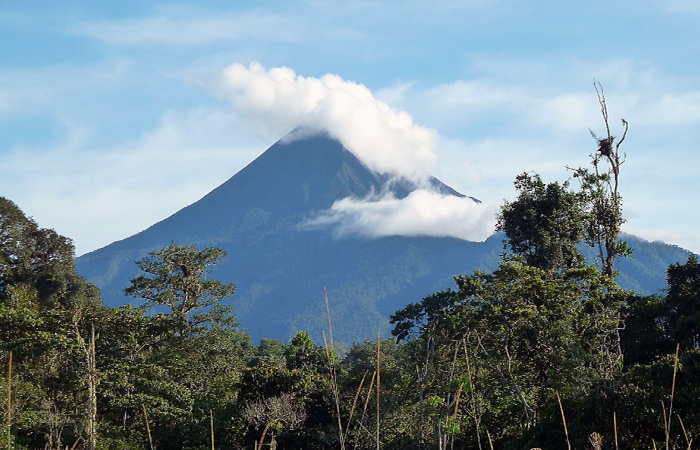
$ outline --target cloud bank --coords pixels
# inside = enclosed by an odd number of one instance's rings
[[[230,65],[219,76],[216,88],[221,96],[231,101],[241,116],[258,126],[261,131],[280,136],[299,126],[324,130],[339,141],[372,169],[378,172],[399,175],[415,180],[424,178],[428,169],[434,164],[436,159],[434,151],[439,137],[434,130],[415,124],[408,113],[394,109],[384,102],[376,99],[368,88],[361,84],[344,80],[339,75],[328,74],[319,78],[299,76],[290,68],[280,67],[267,70],[258,63],[252,63],[249,67],[239,64]]]
[[[437,192],[427,182],[428,171],[436,161],[435,151],[439,135],[433,130],[416,124],[408,113],[391,108],[388,104],[377,99],[367,87],[332,74],[316,78],[297,75],[291,68],[281,67],[267,70],[258,63],[252,63],[249,67],[239,64],[230,65],[219,76],[216,86],[218,94],[231,101],[240,115],[257,126],[263,132],[281,135],[298,126],[325,131],[338,140],[370,168],[380,173],[403,177],[416,182],[419,188],[402,199],[396,198],[387,188],[381,193],[361,199],[349,197],[338,201],[328,210],[306,224],[308,226],[331,226],[338,236],[357,235],[367,237],[376,237],[393,235],[454,237],[469,240],[484,240],[493,232],[494,212],[492,205]]]

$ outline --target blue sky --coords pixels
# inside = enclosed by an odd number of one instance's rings
[[[522,171],[537,171],[545,181],[563,181],[570,176],[563,166],[584,166],[595,147],[588,128],[600,134],[604,131],[592,79],[602,82],[607,97],[613,134],[619,134],[623,116],[631,126],[622,150],[627,152],[621,183],[628,232],[700,252],[700,181],[700,31],[700,5],[696,1],[650,0],[564,3],[559,1],[288,1],[190,2],[17,2],[0,6],[0,195],[8,197],[41,224],[73,238],[79,255],[136,233],[198,199],[242,168],[299,121],[311,126],[325,113],[322,124],[333,128],[378,165],[397,162],[396,172],[420,166],[461,192],[484,200],[492,209],[513,196],[512,180]],[[391,130],[375,130],[378,144],[364,148],[362,139],[374,125],[359,120],[348,107],[378,110]],[[281,66],[288,82],[271,104],[257,94],[257,82],[277,83]],[[301,110],[295,107],[320,91],[326,109]],[[472,210],[463,208],[456,217],[468,223]],[[342,124],[328,119],[341,109]],[[386,207],[384,217],[397,211]],[[426,145],[408,142],[415,137]]]

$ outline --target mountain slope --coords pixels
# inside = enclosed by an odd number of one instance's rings
[[[373,239],[352,238],[336,239],[330,229],[308,229],[298,225],[332,205],[334,201],[350,196],[362,197],[385,188],[388,178],[369,169],[337,141],[324,134],[291,141],[281,140],[230,179],[198,201],[138,234],[78,258],[76,262],[77,271],[101,288],[106,305],[113,306],[135,302],[121,293],[130,278],[137,276],[138,270],[133,261],[173,241],[181,245],[216,246],[228,251],[227,261],[215,269],[214,276],[225,282],[236,282],[237,293],[229,299],[239,320],[255,339],[263,337],[288,338],[300,329],[310,331],[316,340],[327,326],[323,288],[327,287],[337,340],[353,341],[375,336],[378,328],[388,331],[387,318],[390,313],[437,290],[453,286],[452,275],[495,268],[502,250],[501,237],[493,236],[483,243],[465,241],[453,238],[405,237],[398,236]],[[651,280],[649,273],[658,271],[658,266],[686,258],[682,249],[665,248],[661,253],[657,248],[654,269],[647,268],[644,252],[637,254],[636,266],[631,266],[627,284],[647,291],[661,288],[663,279]],[[417,186],[405,181],[393,181],[390,185],[395,197],[403,198]],[[443,193],[462,196],[436,179],[431,179],[433,186]],[[648,244],[645,248],[653,249],[655,244]]]

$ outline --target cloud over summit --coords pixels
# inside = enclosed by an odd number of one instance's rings
[[[337,139],[369,167],[377,172],[411,180],[419,187],[404,198],[396,198],[389,189],[362,199],[346,198],[336,202],[333,207],[306,224],[312,226],[332,226],[338,236],[355,235],[374,237],[396,235],[454,237],[470,240],[485,240],[493,231],[493,205],[438,192],[428,182],[429,171],[436,159],[435,151],[439,137],[434,130],[416,124],[408,113],[392,108],[386,103],[377,99],[367,87],[332,74],[327,74],[319,78],[298,76],[293,69],[282,67],[266,69],[256,62],[248,67],[237,63],[229,66],[219,75],[215,88],[219,95],[231,101],[239,115],[254,124],[261,132],[280,136],[298,127],[324,130]]]
[[[378,172],[398,175],[415,180],[424,178],[428,169],[435,163],[436,157],[434,151],[439,137],[434,130],[415,124],[408,113],[391,108],[388,104],[376,99],[368,87],[345,79],[330,73],[319,78],[298,76],[291,68],[280,67],[267,70],[258,63],[252,63],[249,67],[236,63],[224,69],[217,80],[216,89],[221,96],[231,101],[240,115],[256,125],[262,132],[280,136],[299,126],[324,130],[339,141],[372,169]]]

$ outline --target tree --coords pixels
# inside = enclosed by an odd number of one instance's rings
[[[125,290],[126,295],[146,300],[144,307],[165,306],[170,308],[180,327],[180,336],[184,333],[187,317],[192,311],[210,306],[231,295],[236,291],[234,283],[224,284],[217,280],[207,280],[206,275],[212,273],[212,266],[221,262],[226,253],[223,249],[213,247],[198,251],[195,246],[179,246],[173,242],[168,247],[152,252],[146,257],[136,262],[140,269],[146,273],[134,278]]]
[[[676,263],[670,265],[667,271],[667,279],[668,289],[666,301],[672,336],[675,342],[679,343],[683,349],[691,349],[700,347],[700,264],[696,255],[690,255],[685,264]]]
[[[629,256],[632,252],[625,241],[619,240],[620,228],[625,221],[622,215],[622,199],[619,189],[620,169],[626,159],[626,154],[621,155],[619,150],[628,132],[629,124],[625,119],[621,119],[624,129],[622,137],[615,143],[617,138],[611,134],[608,117],[607,105],[602,86],[594,81],[594,85],[598,98],[606,130],[605,136],[599,137],[592,130],[591,134],[597,143],[597,150],[591,155],[593,170],[586,168],[579,168],[574,170],[574,177],[580,178],[582,190],[586,199],[586,227],[585,240],[588,244],[597,249],[602,266],[601,270],[604,275],[612,279],[615,275],[613,266],[615,260],[619,257]]]
[[[91,375],[80,357],[79,340],[73,321],[77,317],[81,317],[92,326],[106,311],[99,299],[99,290],[79,276],[74,269],[72,240],[57,234],[54,230],[41,228],[10,200],[0,197],[0,353],[10,350],[14,356],[12,423],[17,444],[29,448],[63,448],[61,440],[74,440],[83,433],[79,423],[85,415],[82,411],[87,399],[85,380]]]
[[[95,299],[99,297],[98,289],[88,283],[74,271],[74,263],[73,258],[74,248],[71,240],[58,234],[52,229],[40,228],[34,220],[25,216],[18,206],[4,197],[0,197],[0,299],[10,300],[13,296],[18,300],[22,297],[32,297],[40,307],[49,307],[59,305],[66,307],[79,296],[81,289],[87,297]]]
[[[497,218],[497,230],[505,233],[507,239],[503,245],[513,253],[504,255],[498,269],[490,275],[479,271],[471,275],[455,277],[459,290],[438,292],[391,315],[394,336],[402,340],[416,333],[425,344],[438,339],[437,344],[465,343],[465,352],[471,351],[482,380],[496,387],[495,391],[512,399],[507,405],[496,407],[501,400],[491,392],[484,393],[496,413],[490,425],[504,430],[523,418],[522,424],[529,430],[536,427],[538,412],[553,402],[553,392],[567,391],[570,395],[585,396],[591,387],[599,388],[619,374],[622,367],[622,353],[620,341],[621,319],[620,309],[627,296],[614,282],[613,260],[630,252],[625,243],[618,241],[622,219],[619,173],[625,158],[618,153],[627,131],[627,122],[623,121],[625,133],[617,144],[609,129],[607,108],[602,89],[596,86],[607,132],[605,139],[597,139],[598,148],[592,159],[592,170],[579,168],[573,174],[581,180],[580,192],[570,191],[568,182],[545,184],[537,174],[524,173],[516,178],[517,200],[504,204]],[[599,248],[602,270],[588,265],[577,247],[582,241]],[[451,384],[452,373],[450,369],[450,377],[442,381]],[[456,344],[452,366],[458,354]],[[446,362],[437,360],[436,369]],[[449,405],[449,393],[444,400]],[[430,345],[425,346],[430,356]]]
[[[464,340],[473,351],[475,364],[498,392],[513,397],[509,409],[504,409],[499,420],[502,426],[515,426],[519,416],[525,419],[525,426],[534,427],[538,410],[549,401],[554,390],[582,393],[600,380],[609,379],[617,373],[621,365],[621,358],[618,352],[619,304],[616,285],[610,279],[601,275],[594,267],[571,269],[561,274],[553,274],[518,261],[503,261],[493,274],[486,274],[478,271],[471,275],[454,277],[459,289],[440,292],[427,297],[421,303],[410,305],[391,317],[396,337],[405,338],[417,332],[424,338],[425,333],[441,337],[441,344]]]
[[[648,296],[630,295],[624,305],[625,326],[621,334],[621,343],[626,367],[630,367],[636,364],[650,364],[656,362],[666,355],[672,353],[675,349],[675,345],[669,334],[668,310],[665,298],[657,295]]]
[[[569,182],[544,184],[539,175],[524,173],[517,177],[514,183],[519,196],[514,202],[505,202],[497,218],[497,230],[505,233],[504,247],[509,248],[514,254],[522,256],[528,265],[548,271],[558,271],[584,266],[585,259],[575,246],[584,238],[582,195],[568,190]]]

